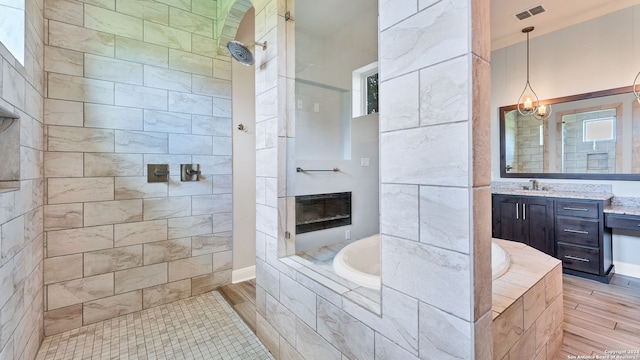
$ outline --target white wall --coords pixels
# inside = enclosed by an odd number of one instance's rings
[[[542,36],[530,38],[530,81],[541,100],[632,85],[634,77],[640,69],[640,44],[634,46],[640,39],[640,24],[640,11],[640,5],[616,12]],[[499,168],[499,124],[498,107],[516,103],[526,80],[526,38],[523,33],[523,42],[515,45],[493,51],[491,55],[492,81],[491,89],[492,181],[510,181],[513,179],[501,179]],[[640,257],[625,254],[640,254],[640,234],[614,232],[614,261],[617,273],[640,277]],[[635,181],[555,180],[543,179],[542,182],[559,182],[612,184],[613,192],[616,196],[627,197],[640,197],[640,183]]]
[[[255,125],[255,67],[243,65],[233,59],[232,64],[232,95],[233,171],[234,175],[233,180],[233,227],[234,231],[233,242],[233,266],[232,281],[235,282],[244,280],[255,275],[255,205],[256,193],[255,178],[256,170],[255,147],[256,138]],[[249,8],[241,22],[235,39],[248,45],[254,43],[255,29],[255,17],[254,8]],[[246,127],[247,131],[241,131],[237,128],[241,123]]]

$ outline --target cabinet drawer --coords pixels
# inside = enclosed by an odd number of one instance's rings
[[[581,245],[595,247],[599,247],[599,221],[582,219],[559,217],[557,217],[556,230],[556,240],[559,242],[564,242]]]
[[[575,270],[599,275],[600,264],[599,257],[600,253],[598,249],[594,249],[562,244],[558,244],[558,258],[562,261],[563,267]]]
[[[605,216],[605,223],[607,227],[612,228],[617,228],[635,230],[640,231],[640,216],[628,215],[619,215],[606,213]]]
[[[563,216],[571,216],[589,218],[598,218],[600,213],[599,208],[599,203],[595,202],[585,202],[566,200],[556,200],[556,214]]]

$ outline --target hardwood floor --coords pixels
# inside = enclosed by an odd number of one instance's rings
[[[606,355],[605,350],[640,350],[640,279],[618,275],[614,276],[610,284],[605,284],[568,275],[563,275],[564,317],[564,335],[563,346],[554,360],[567,360],[571,356]],[[255,280],[245,282],[227,285],[218,289],[222,295],[255,333]],[[626,358],[640,360],[640,354]]]
[[[569,356],[606,355],[605,350],[640,350],[640,279],[618,275],[614,275],[610,284],[605,284],[564,274],[563,278],[564,310],[564,338],[563,345],[555,360],[567,360]],[[628,359],[640,359],[640,354],[636,354]]]
[[[256,286],[255,279],[235,284],[229,284],[218,288],[219,292],[238,314],[254,333],[256,332]]]

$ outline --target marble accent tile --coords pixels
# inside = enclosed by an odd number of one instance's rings
[[[67,0],[53,0],[44,2],[44,16],[46,19],[59,21],[65,23],[79,26],[83,26],[83,3],[79,1]]]
[[[144,130],[154,132],[181,133],[191,133],[192,124],[191,115],[157,111],[151,110],[144,110]]]
[[[332,304],[321,298],[317,298],[317,304],[318,318],[317,329],[318,333],[341,350],[349,359],[372,359],[374,356],[374,331]]]
[[[0,193],[0,224],[5,223],[14,218],[16,213],[16,201],[14,192],[10,192],[6,193]]]
[[[397,359],[414,360],[418,360],[418,358],[405,350],[401,347],[396,344],[378,333],[375,333],[375,360],[392,360]]]
[[[493,344],[493,353],[494,359],[496,358],[501,359],[524,334],[524,320],[523,301],[521,297],[512,305],[502,313],[500,317],[494,319],[492,326],[492,331],[494,339],[504,339],[501,341],[495,341]]]
[[[536,320],[545,309],[546,305],[545,300],[545,281],[541,280],[535,285],[526,292],[523,296],[524,318],[524,329],[527,330],[534,324]]]
[[[460,121],[469,120],[470,81],[468,72],[470,59],[470,56],[463,56],[420,70],[420,88],[419,92],[420,96],[420,126],[455,122]]]
[[[382,282],[397,290],[463,319],[471,320],[471,294],[464,294],[464,290],[471,291],[471,273],[469,267],[469,256],[448,250],[410,241],[403,240],[383,235],[382,248]],[[421,286],[423,278],[431,278],[430,286]],[[457,283],[456,287],[450,286]]]
[[[186,258],[191,256],[191,238],[184,238],[173,240],[163,241],[148,243],[144,244],[144,264],[147,265]]]
[[[277,236],[278,232],[278,210],[271,207],[265,206],[260,204],[256,204],[256,229],[259,231],[271,236]]]
[[[49,45],[93,54],[108,56],[114,56],[114,50],[115,38],[113,35],[81,27],[50,20],[48,23],[48,35]]]
[[[144,221],[152,220],[183,217],[191,215],[191,197],[185,196],[187,197],[174,197],[151,199],[144,199]]]
[[[133,130],[142,130],[142,110],[138,109],[123,107],[86,103],[84,106],[84,126],[86,127],[110,129]]]
[[[143,250],[141,245],[135,245],[137,246],[115,247],[117,248],[88,252],[84,252],[84,275],[88,276],[128,269],[143,266]]]
[[[142,19],[151,21],[166,25],[168,25],[169,19],[169,7],[168,5],[152,1],[130,0],[115,0],[116,6],[118,12],[134,16]]]
[[[296,321],[296,349],[305,359],[316,360],[338,360],[342,359],[341,352],[325,339],[302,321],[298,319]]]
[[[94,276],[47,285],[47,306],[49,310],[52,310],[93,300],[113,295],[114,291],[114,279],[111,273]]]
[[[193,33],[209,37],[213,37],[213,29],[214,23],[213,19],[198,15],[195,13],[189,12],[171,7],[169,15],[169,20],[172,27],[181,29],[190,33]]]
[[[82,325],[82,304],[79,304],[44,312],[44,335],[49,336],[73,329],[80,328]]]
[[[150,87],[176,91],[191,92],[192,82],[190,74],[180,71],[172,70],[148,65],[144,65],[144,85]]]
[[[426,185],[459,186],[465,188],[468,184],[468,169],[469,163],[468,148],[468,123],[459,123],[390,132],[381,134],[381,149],[394,149],[388,152],[382,151],[380,160],[381,176],[381,183],[408,183]],[[458,141],[449,141],[453,138]],[[418,167],[413,165],[422,164]]]
[[[275,298],[279,300],[279,282],[280,272],[276,269],[270,265],[261,260],[256,259],[256,284],[265,289],[266,292]]]
[[[452,358],[466,358],[473,350],[472,324],[459,318],[446,313],[425,303],[420,302],[419,310],[420,328],[419,338],[420,348],[420,354],[428,354],[428,356],[439,359]]]
[[[84,66],[84,62],[83,53],[76,51],[50,46],[45,46],[44,49],[45,53],[44,58],[44,70],[48,72],[52,72],[76,76],[83,76]],[[73,1],[59,0],[57,1],[51,1],[48,3],[61,2],[76,3]]]
[[[113,104],[114,100],[114,83],[112,82],[54,73],[48,73],[47,82],[48,96],[53,99],[77,101],[100,103],[101,104]]]
[[[212,194],[213,190],[213,179],[209,178],[205,176],[201,177],[197,182],[180,182],[180,176],[170,176],[169,187],[169,196],[178,196],[201,195],[205,195]]]
[[[165,111],[167,110],[168,95],[167,90],[157,89],[139,86],[116,83],[115,86],[115,105]]]
[[[166,197],[168,194],[168,183],[148,183],[146,177],[115,177],[115,200],[146,198]]]
[[[142,199],[138,199],[136,200],[121,200],[98,202],[93,202],[84,204],[84,226],[91,226],[113,224],[128,222],[142,221]]]
[[[279,341],[280,337],[278,331],[265,319],[258,313],[256,316],[256,334],[260,340],[263,345],[273,354],[279,354]]]
[[[142,310],[142,290],[139,290],[84,303],[83,306],[83,325],[93,324],[97,322],[114,318],[123,315],[132,313],[136,311]]]
[[[148,154],[150,153],[165,154],[168,148],[168,134],[162,133],[140,132],[115,130],[115,152],[128,153],[143,153]]]
[[[231,81],[221,79],[213,78],[206,76],[192,75],[193,85],[193,92],[197,94],[207,95],[209,96],[225,98],[231,98]]]
[[[128,176],[143,176],[143,156],[140,154],[122,154],[100,153],[84,153],[84,176],[95,177]]]
[[[214,59],[213,64],[213,77],[220,79],[231,80],[231,65],[230,58],[222,60],[223,59]]]
[[[211,58],[174,49],[169,49],[169,68],[177,70],[185,71],[190,73],[203,75],[212,76],[213,72],[213,63]]]
[[[299,318],[311,327],[316,329],[316,295],[311,291],[287,276],[280,276],[280,295],[279,302],[290,310]]]
[[[192,237],[191,246],[192,256],[196,256],[215,253],[223,251],[227,251],[232,250],[232,233],[219,233],[221,234],[206,235],[196,236]]]
[[[50,125],[73,126],[83,126],[83,103],[78,102],[50,99],[44,99],[44,118],[45,124]]]
[[[192,12],[213,19],[217,19],[217,7],[211,5],[209,1],[205,0],[191,0],[191,7]]]
[[[382,0],[379,2],[380,26],[380,30],[382,31],[417,12],[416,2],[413,0]]]
[[[233,208],[232,198],[232,194],[217,194],[215,195],[200,196],[192,198],[192,215],[199,215],[212,214],[227,213],[232,212]]]
[[[79,202],[104,201],[113,200],[114,196],[114,182],[113,178],[50,178],[48,181],[48,204],[55,204]]]
[[[59,177],[80,177],[84,176],[83,159],[83,153],[61,152],[51,152],[49,151],[44,153],[44,174],[46,178]]]
[[[83,267],[82,269],[83,258],[83,254],[75,254],[71,255],[54,257],[44,259],[44,283],[45,285],[53,283],[82,278],[83,276]]]
[[[213,233],[213,224],[214,220],[212,215],[203,215],[199,216],[193,216],[177,218],[172,218],[168,219],[168,233],[169,239],[174,239],[192,236],[209,234]]]
[[[166,262],[158,264],[134,268],[132,269],[118,271],[114,272],[115,294],[120,294],[135,290],[146,288],[157,285],[167,283],[167,274],[168,266]]]
[[[168,263],[168,267],[169,281],[171,282],[184,279],[191,278],[212,273],[212,255],[208,254],[204,255],[196,256],[190,258],[172,261]]]
[[[440,2],[414,15],[386,30],[380,32],[380,67],[385,69],[386,77],[391,78],[417,70],[439,62],[465,54],[469,51],[469,9],[466,1],[455,0],[447,2]]]
[[[167,240],[167,220],[156,220],[154,221],[148,221],[133,223],[118,224],[114,226],[114,243],[116,247],[121,247],[131,245],[143,244],[151,242]]]
[[[200,135],[227,136],[231,137],[232,133],[232,125],[231,118],[225,117],[211,117],[207,116],[193,115],[192,118],[192,133]]]
[[[202,170],[204,175],[214,174],[217,175],[232,175],[232,156],[216,156],[198,155],[194,155],[192,158],[194,163],[200,164]]]
[[[295,314],[282,304],[269,295],[266,295],[266,320],[282,337],[288,341],[295,343],[296,318]]]
[[[200,294],[214,290],[221,286],[231,283],[232,275],[232,270],[226,270],[211,274],[207,274],[191,278],[192,284],[192,296]]]
[[[387,234],[411,240],[418,241],[420,237],[419,230],[420,223],[419,218],[419,186],[410,185],[382,184],[380,205],[381,211],[381,232]]]
[[[223,136],[225,137],[217,136],[213,136],[213,155],[221,155],[232,156],[232,137]]]
[[[180,154],[203,155],[211,155],[213,152],[213,140],[211,136],[176,134],[169,134],[169,154]]]
[[[124,83],[136,85],[143,85],[143,66],[144,65],[128,61],[120,60],[109,57],[100,56],[89,54],[85,54],[84,59],[84,77]]]
[[[212,58],[218,56],[217,49],[218,45],[216,40],[208,37],[201,36],[196,34],[192,34],[192,46],[191,51],[192,53]]]
[[[144,41],[150,43],[174,49],[189,51],[191,50],[191,35],[189,32],[148,21],[144,21]]]
[[[360,304],[356,304],[352,302],[343,301],[342,309],[376,331],[394,342],[414,355],[418,355],[418,317],[419,307],[418,300],[394,290],[385,286],[382,289],[382,298],[378,293],[378,299],[383,298],[382,305],[378,307],[377,311],[382,313],[382,317],[375,313],[364,309]]]
[[[468,254],[470,250],[469,204],[469,188],[459,188],[437,187],[424,186],[420,188],[420,242]],[[451,225],[456,223],[456,227]]]
[[[341,294],[346,293],[348,289],[336,283],[327,286],[317,279],[314,279],[307,274],[311,273],[317,276],[320,275],[307,268],[301,268],[296,275],[296,281],[303,286],[309,289],[318,296],[320,296],[338,307],[342,307],[342,298]],[[336,291],[328,286],[332,286],[338,290]]]
[[[4,306],[14,293],[14,283],[13,279],[14,267],[12,261],[9,261],[0,266],[0,309]]]
[[[92,251],[113,248],[113,226],[103,226],[64,230],[49,231],[47,235],[47,256],[50,257],[87,252]]]
[[[167,48],[161,46],[122,37],[117,37],[117,40],[115,44],[115,57],[119,59],[127,60],[139,63],[163,67],[167,67],[169,63]]]
[[[143,295],[142,300],[143,308],[148,308],[179,300],[187,298],[191,296],[191,280],[188,279],[155,286],[153,287],[142,289]]]
[[[96,30],[111,34],[143,41],[143,20],[137,17],[131,16],[102,8],[86,4],[84,8],[84,24],[85,28]]]
[[[213,115],[216,117],[226,117],[228,118],[232,116],[231,110],[232,108],[231,100],[215,97],[211,100],[213,100]]]
[[[281,339],[279,346],[280,348],[280,359],[285,360],[304,360],[304,359],[301,354],[297,352],[294,346],[284,339]]]
[[[47,141],[48,139],[48,151],[86,152],[113,152],[114,146],[114,132],[111,130],[91,129],[74,127],[52,126],[48,130]]]
[[[420,122],[420,116],[419,81],[420,81],[418,72],[414,72],[409,74],[380,83],[380,92],[387,95],[380,98],[380,104],[381,108],[393,109],[392,113],[381,112],[380,116],[380,131],[383,132],[401,129],[413,128],[419,126]]]

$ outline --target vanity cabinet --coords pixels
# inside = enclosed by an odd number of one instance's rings
[[[555,239],[557,246],[557,257],[562,261],[565,272],[607,282],[613,274],[611,230],[605,226],[603,209],[609,205],[609,201],[596,200],[558,199],[555,201],[556,227]]]
[[[492,197],[492,228],[493,230],[492,237],[521,242],[552,256],[555,254],[555,247],[553,238],[554,232],[553,209],[553,200],[548,198],[505,195],[495,194]]]

